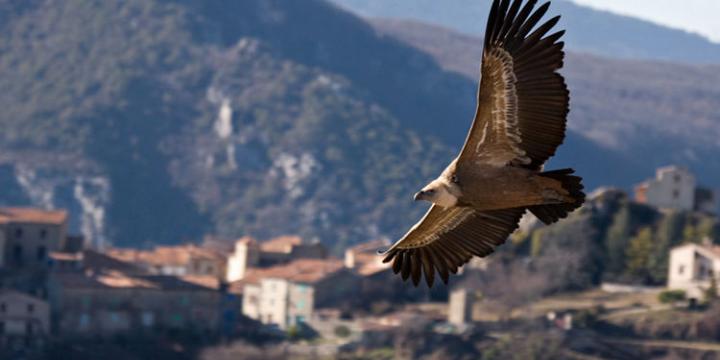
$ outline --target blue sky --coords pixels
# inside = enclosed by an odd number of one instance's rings
[[[720,44],[720,0],[573,0],[575,3],[647,20],[667,26],[700,34]]]

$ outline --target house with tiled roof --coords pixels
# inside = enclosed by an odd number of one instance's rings
[[[232,284],[230,288],[242,294],[242,311],[244,315],[267,324],[275,324],[282,328],[304,322],[310,321],[316,308],[331,307],[336,306],[343,300],[353,299],[353,294],[358,291],[359,278],[345,267],[341,260],[333,259],[298,259],[285,264],[264,268],[252,268],[243,279]]]
[[[49,253],[63,249],[66,241],[68,216],[66,211],[60,210],[45,210],[33,208],[6,207],[0,209],[0,267],[8,269],[19,269],[46,266]]]
[[[668,273],[668,288],[674,290],[684,290],[688,298],[699,300],[703,299],[705,291],[711,287],[714,281],[720,281],[720,246],[708,242],[703,244],[696,244],[694,243],[682,245],[671,249]]]
[[[6,289],[0,289],[0,349],[5,349],[23,347],[28,347],[39,348],[44,346],[48,339],[50,328],[50,313],[48,303],[44,300],[18,291]]]
[[[637,202],[664,209],[687,211],[698,211],[710,213],[715,213],[717,210],[717,200],[715,192],[710,189],[698,186],[694,175],[686,168],[678,166],[665,166],[657,169],[655,178],[647,180],[635,186],[634,190],[635,194],[635,199]]]
[[[390,268],[390,264],[382,262],[383,258],[377,255],[377,251],[390,245],[389,241],[385,239],[379,239],[360,244],[346,249],[344,259],[344,263],[346,267],[353,270],[362,276],[370,276],[386,270]]]
[[[164,275],[187,276],[210,276],[225,280],[226,272],[226,256],[213,249],[206,248],[191,244],[172,246],[158,246],[150,250],[126,249],[117,248],[108,250],[107,255],[119,260],[135,264],[146,269],[149,273]]]
[[[217,332],[221,321],[223,294],[215,284],[198,279],[188,280],[176,276],[123,273],[115,270],[98,270],[88,269],[83,272],[65,272],[53,273],[49,282],[49,297],[56,325],[57,335],[62,338],[106,337],[118,334],[152,335],[159,330],[174,330],[194,332]]]
[[[298,236],[280,236],[259,243],[260,253],[259,262],[261,266],[265,266],[279,264],[298,259],[322,259],[327,257],[327,250],[319,241],[309,242],[305,242]]]
[[[391,303],[400,299],[420,299],[427,295],[423,289],[414,287],[408,282],[398,282],[396,276],[393,272],[389,263],[383,263],[383,258],[377,254],[378,250],[387,248],[391,243],[385,239],[378,239],[356,245],[347,249],[344,258],[344,265],[360,279],[358,290],[358,296],[361,302],[369,302],[386,301]]]
[[[251,237],[246,236],[240,239],[235,242],[233,252],[229,254],[227,261],[227,269],[226,278],[228,282],[238,281],[244,278],[249,271],[254,268],[260,268],[278,265],[300,259],[323,259],[327,257],[327,250],[320,242],[313,242],[307,243],[297,236],[281,236],[264,241],[259,241]]]

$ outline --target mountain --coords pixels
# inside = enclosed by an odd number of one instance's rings
[[[247,234],[262,238],[291,233],[343,248],[346,244],[381,236],[398,237],[420,217],[426,206],[410,201],[413,191],[437,174],[460,148],[474,111],[476,80],[443,65],[433,52],[382,31],[324,1],[253,0],[230,2],[215,0],[35,0],[23,2],[0,0],[0,87],[0,187],[0,205],[23,204],[71,209],[73,230],[83,233],[95,243],[138,246],[196,240],[209,233],[228,240]],[[590,188],[607,183],[627,185],[637,181],[674,150],[639,136],[636,147],[657,151],[651,161],[588,132],[595,140],[572,130],[553,166],[578,166]],[[574,107],[571,124],[595,124],[597,114],[613,116],[653,89],[628,82],[633,92],[615,99],[611,107],[594,98]],[[696,121],[709,90],[701,86],[693,94],[699,99],[691,114],[679,114],[682,122]],[[604,74],[598,74],[587,86],[602,91],[622,84],[603,84]],[[666,109],[637,107],[655,117]],[[673,88],[666,88],[663,97],[679,96]],[[713,76],[697,69],[708,84]]]
[[[646,59],[704,64],[720,63],[720,44],[713,43],[701,36],[683,31],[669,28],[634,18],[615,14],[578,5],[569,1],[553,1],[549,13],[563,15],[559,26],[568,30],[565,38],[570,50],[623,59]],[[469,35],[480,35],[483,31],[492,0],[456,0],[449,2],[443,2],[431,0],[333,0],[338,5],[369,17],[414,20],[443,26]]]
[[[292,233],[339,243],[378,236],[392,229],[394,236],[423,210],[410,202],[410,193],[453,156],[447,144],[463,137],[454,125],[436,132],[435,121],[441,114],[462,124],[472,111],[472,82],[441,70],[429,56],[397,42],[379,39],[370,26],[353,16],[322,2],[247,1],[228,4],[220,1],[77,1],[0,2],[4,37],[0,40],[1,104],[5,111],[0,115],[1,183],[14,191],[2,195],[2,204],[27,203],[48,207],[61,206],[74,210],[73,228],[86,234],[97,244],[110,241],[119,246],[196,240],[207,231],[229,239],[246,233],[261,237]],[[352,38],[356,46],[347,47],[347,38]]]
[[[586,175],[589,185],[607,184],[629,188],[634,182],[652,174],[655,167],[675,163],[687,166],[699,175],[700,182],[712,187],[720,181],[720,163],[713,154],[720,150],[720,115],[717,111],[717,100],[720,96],[720,66],[676,64],[661,62],[619,60],[569,52],[563,71],[571,91],[571,109],[568,123],[571,130],[594,142],[575,145],[572,135],[555,158],[555,164],[573,164]],[[395,38],[431,54],[445,70],[462,74],[470,80],[478,78],[482,43],[481,38],[461,34],[441,27],[410,21],[375,19],[371,21],[380,34]]]

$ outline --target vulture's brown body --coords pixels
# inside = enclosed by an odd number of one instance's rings
[[[445,283],[450,275],[474,256],[487,256],[515,230],[521,217],[527,210],[547,224],[557,221],[582,205],[585,197],[580,177],[574,176],[572,169],[544,171],[544,164],[554,153],[565,137],[566,120],[569,109],[569,94],[564,79],[557,71],[563,64],[563,42],[559,41],[565,31],[548,34],[558,21],[559,15],[543,23],[539,22],[549,9],[549,2],[535,8],[537,0],[493,0],[485,36],[476,114],[462,150],[441,175],[416,194],[416,200],[426,200],[434,203],[422,220],[383,254],[385,263],[392,261],[393,270],[405,280],[411,277],[416,286],[424,273],[428,285],[432,286],[436,272]]]

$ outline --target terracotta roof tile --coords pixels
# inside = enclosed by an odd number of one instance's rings
[[[289,253],[293,246],[301,245],[302,241],[301,237],[295,236],[280,236],[261,243],[260,246],[262,251],[270,252],[274,252]]]
[[[248,236],[244,236],[236,241],[237,243],[256,244],[258,243],[258,241],[252,237]]]
[[[130,275],[114,271],[82,274],[74,273],[67,273],[55,274],[53,278],[62,288],[69,289],[152,289],[166,291],[214,291],[213,288],[184,280],[175,276],[159,275]]]
[[[389,245],[389,241],[385,239],[378,239],[359,244],[348,249],[350,251],[356,252],[356,253],[360,252],[369,253],[376,253],[379,249]]]
[[[9,222],[26,223],[51,224],[60,225],[66,222],[68,216],[66,210],[46,210],[34,208],[25,208],[16,207],[12,208],[0,208],[0,223],[11,223]]]
[[[202,286],[208,288],[215,289],[219,289],[221,284],[220,279],[214,276],[202,275],[188,275],[184,276],[181,276],[180,279],[193,284]]]
[[[284,279],[294,282],[310,284],[316,283],[324,279],[328,276],[336,273],[344,268],[343,262],[337,259],[300,259],[284,264],[266,268],[251,268],[243,279],[232,283],[230,287],[232,292],[241,293],[244,285],[259,283],[261,279],[276,278]]]
[[[353,253],[354,261],[355,265],[354,266],[358,274],[365,276],[369,276],[385,270],[389,268],[391,264],[382,262],[382,257],[377,255],[378,250],[389,245],[388,241],[383,239],[379,239],[357,245],[346,250]]]
[[[185,266],[193,259],[202,259],[224,261],[224,256],[216,251],[192,245],[180,245],[178,246],[159,246],[152,250],[120,249],[111,249],[107,251],[108,255],[119,260],[130,262],[161,266],[166,265],[181,266]]]

